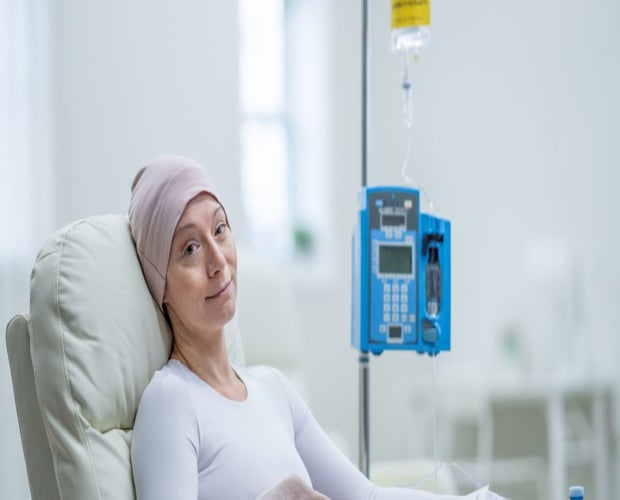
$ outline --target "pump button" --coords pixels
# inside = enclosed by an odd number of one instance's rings
[[[403,337],[402,326],[400,325],[389,325],[388,332],[388,340],[393,342],[397,341],[401,341],[402,342]]]

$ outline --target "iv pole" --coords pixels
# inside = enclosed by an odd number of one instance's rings
[[[370,113],[368,92],[369,78],[369,15],[368,0],[362,0],[362,187],[367,186],[367,171],[369,140],[368,122]],[[368,352],[361,352],[359,358],[359,469],[365,476],[369,478],[369,360]]]
[[[361,353],[359,359],[359,450],[359,470],[367,477],[369,477],[369,426],[368,422],[369,400],[368,394],[369,370],[369,357],[368,353]]]

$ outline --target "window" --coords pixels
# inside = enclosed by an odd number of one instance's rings
[[[15,313],[28,311],[29,274],[39,246],[51,228],[52,177],[51,172],[48,84],[49,40],[48,26],[49,14],[47,2],[16,0],[0,0],[0,323],[4,326]],[[9,378],[4,378],[0,385],[0,441],[2,445],[0,452],[0,481],[4,498],[29,498],[25,462],[19,457],[22,452],[13,398]],[[0,368],[5,375],[9,373],[7,352],[3,348],[0,357]]]
[[[322,46],[324,38],[316,31],[322,29],[316,2],[310,0],[239,0],[240,35],[241,178],[243,197],[252,246],[292,265],[300,261],[307,267],[321,260],[325,237],[329,190],[327,185],[325,153],[326,145],[323,115],[325,109]]]
[[[289,129],[286,102],[285,55],[285,0],[240,0],[240,7],[240,98],[242,114],[241,131],[241,173],[243,197],[253,245],[263,250],[272,251],[281,256],[290,256],[292,248],[289,236],[291,231],[289,188]]]
[[[49,34],[48,29],[49,13],[45,2],[10,0],[0,0],[0,111],[0,236],[0,313],[28,310],[28,274],[42,240],[51,231],[52,205],[52,174],[51,170],[49,82]]]

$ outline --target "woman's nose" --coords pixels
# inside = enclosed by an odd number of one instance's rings
[[[206,254],[206,265],[207,275],[210,277],[216,276],[220,272],[223,270],[226,264],[226,259],[223,250],[218,243],[213,240],[210,240],[207,245],[208,246]]]

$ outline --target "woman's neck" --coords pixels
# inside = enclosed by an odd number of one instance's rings
[[[228,358],[223,329],[221,333],[211,338],[209,342],[190,341],[186,337],[174,334],[173,346],[170,358],[177,360],[183,364],[191,371],[215,390],[226,398],[237,401],[242,401],[246,399],[247,395],[245,386],[233,369]]]

